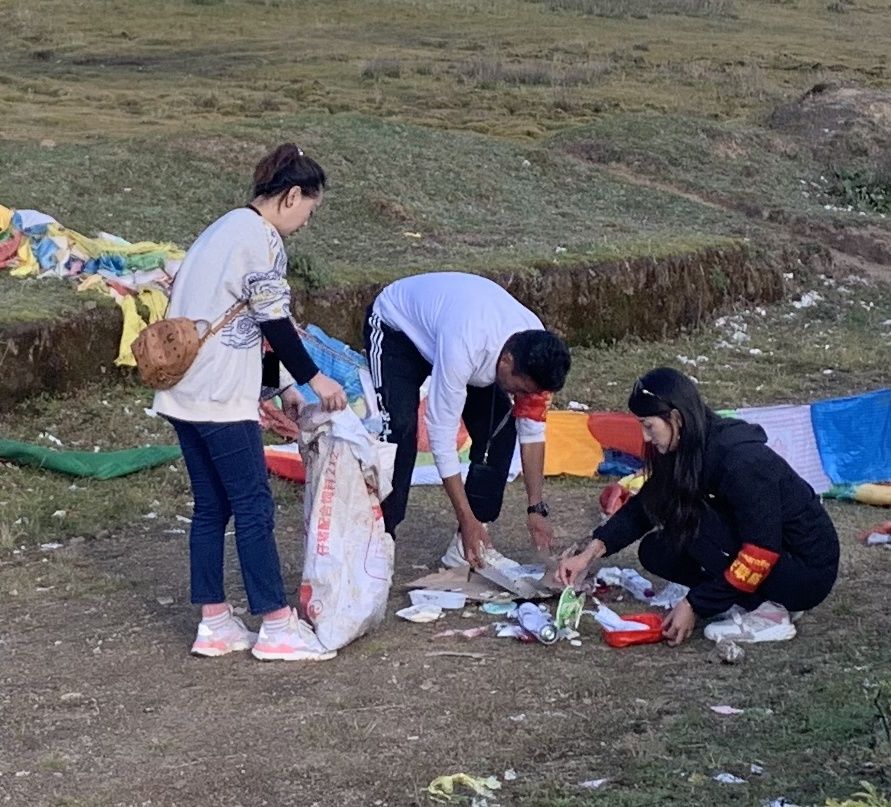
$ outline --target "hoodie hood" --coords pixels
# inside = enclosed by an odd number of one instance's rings
[[[704,464],[703,469],[706,480],[713,478],[716,467],[722,458],[730,450],[742,444],[767,444],[767,435],[761,426],[740,420],[715,416],[710,422],[706,440]]]

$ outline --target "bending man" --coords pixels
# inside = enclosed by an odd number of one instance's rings
[[[548,393],[562,389],[570,364],[569,350],[560,338],[543,328],[541,321],[495,282],[476,275],[459,273],[433,273],[400,279],[383,289],[369,310],[364,335],[372,376],[384,417],[383,439],[397,445],[392,494],[382,503],[386,527],[391,536],[404,518],[417,451],[418,410],[422,383],[430,376],[425,422],[434,459],[459,526],[442,560],[445,565],[498,565],[506,559],[493,548],[485,525],[498,517],[518,435],[528,501],[528,526],[533,543],[542,550],[551,544],[553,534],[543,496],[544,436]],[[471,439],[471,469],[465,486],[461,481],[457,437],[462,418]]]

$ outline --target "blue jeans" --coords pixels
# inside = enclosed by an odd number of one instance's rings
[[[222,603],[226,600],[223,575],[225,530],[231,516],[235,518],[236,547],[251,613],[263,614],[287,605],[274,534],[274,505],[269,485],[259,424],[253,420],[226,423],[188,422],[167,418],[176,430],[190,478],[194,501],[194,509],[190,535],[191,599],[194,604]]]

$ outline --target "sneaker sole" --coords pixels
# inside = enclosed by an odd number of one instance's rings
[[[190,651],[192,655],[203,657],[219,657],[234,652],[239,652],[252,649],[252,645],[248,643],[243,643],[230,646],[225,649],[211,647],[201,648],[192,647]]]
[[[291,653],[273,652],[258,650],[256,648],[252,650],[253,657],[262,661],[273,661],[277,660],[288,661],[323,661],[332,659],[337,655],[337,651],[327,651],[323,653],[319,653],[308,651],[296,651]]]

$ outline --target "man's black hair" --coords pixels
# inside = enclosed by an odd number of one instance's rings
[[[527,376],[543,391],[554,392],[562,389],[571,364],[571,359],[568,347],[560,337],[547,330],[528,330],[513,334],[505,345],[504,350],[513,356],[515,373]]]

